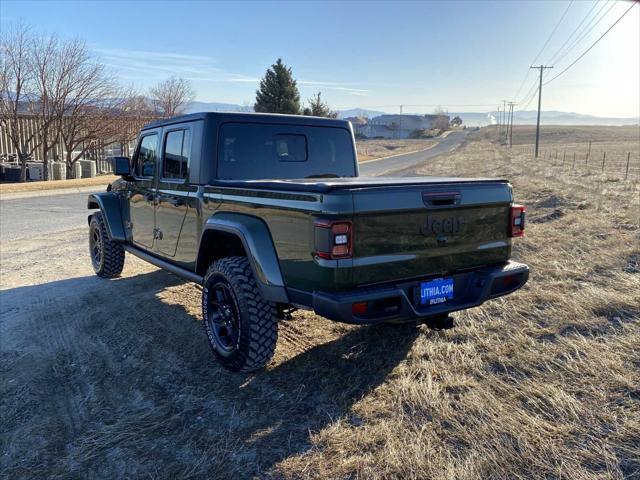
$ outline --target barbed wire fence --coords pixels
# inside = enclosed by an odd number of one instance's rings
[[[640,149],[625,149],[625,145],[617,145],[613,143],[604,143],[586,142],[582,143],[552,144],[541,149],[538,160],[534,158],[534,144],[515,145],[512,149],[530,156],[532,160],[568,175],[600,175],[606,180],[636,183],[640,182]]]

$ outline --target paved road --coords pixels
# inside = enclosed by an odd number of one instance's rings
[[[419,152],[396,156],[384,159],[365,162],[359,166],[359,171],[361,176],[376,176],[389,175],[398,170],[403,170],[421,163],[443,153],[448,152],[459,146],[470,130],[463,130],[461,131],[453,132],[443,139],[441,139],[437,145],[429,149]]]
[[[7,200],[0,200],[0,241],[8,241],[23,238],[41,237],[76,228],[86,226],[87,216],[86,203],[87,193],[66,194]],[[395,171],[408,169],[438,155],[451,150],[458,146],[466,135],[468,131],[459,131],[449,135],[432,148],[419,152],[396,156],[380,160],[367,162],[360,165],[360,176],[370,176],[391,175]]]
[[[22,238],[45,237],[51,234],[81,227],[87,224],[87,212],[86,205],[88,193],[68,194],[6,200],[0,200],[0,241],[3,242]]]

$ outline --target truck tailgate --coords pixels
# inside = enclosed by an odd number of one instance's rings
[[[444,275],[451,272],[492,264],[506,262],[510,256],[511,242],[507,232],[509,209],[512,199],[511,185],[501,180],[465,181],[461,179],[421,184],[356,188],[352,190],[354,207],[353,226],[354,239],[353,252],[353,284],[359,286],[405,279]]]

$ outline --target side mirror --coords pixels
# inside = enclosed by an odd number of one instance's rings
[[[129,158],[127,157],[116,156],[111,158],[113,170],[115,175],[118,175],[124,177],[128,177],[131,175],[130,162]]]

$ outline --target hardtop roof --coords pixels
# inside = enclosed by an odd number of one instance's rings
[[[145,130],[185,122],[201,120],[217,123],[236,122],[283,124],[349,128],[349,121],[318,117],[298,115],[294,115],[263,113],[225,112],[199,112],[167,118],[155,121],[145,125],[141,130]]]

